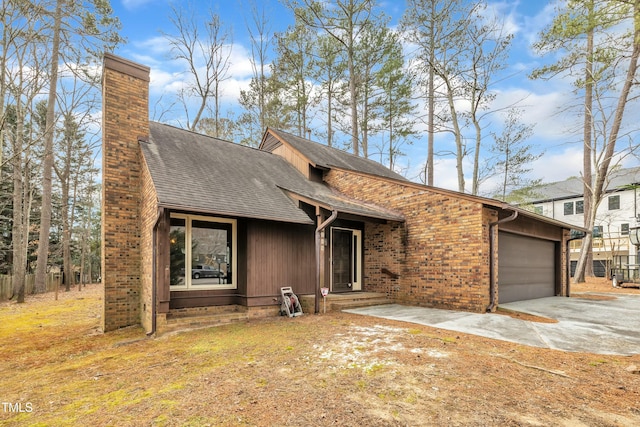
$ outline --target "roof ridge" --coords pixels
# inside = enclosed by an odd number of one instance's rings
[[[388,169],[393,172],[396,172],[386,167],[387,166],[383,164],[367,157],[359,156],[342,149],[332,146],[307,138],[276,128],[271,127],[267,129],[269,129],[292,136],[318,145],[319,146],[336,151],[342,154],[345,154],[354,158],[371,162],[384,167]],[[338,166],[337,164],[332,166]]]
[[[612,177],[621,176],[627,173],[634,171],[640,171],[640,166],[633,166],[635,167],[621,168],[615,168],[609,171],[610,174],[616,174],[613,176],[609,175],[610,179]],[[563,180],[544,183],[542,183],[538,186],[543,187],[564,183],[575,179],[580,180],[584,179],[580,176],[571,176]]]
[[[203,133],[192,130],[179,127],[175,125],[170,124],[156,121],[151,121],[148,123],[152,123],[172,128],[176,130],[189,133],[199,137],[209,138],[220,142],[230,144],[234,146],[241,147],[264,153],[273,154],[273,153],[262,150],[257,147],[246,145],[225,139],[213,136]]]

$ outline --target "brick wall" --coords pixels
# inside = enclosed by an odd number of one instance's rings
[[[153,248],[154,242],[153,235],[154,231],[154,227],[158,218],[158,211],[157,194],[147,166],[143,159],[142,163],[141,186],[141,208],[140,212],[141,226],[140,246],[142,266],[141,267],[141,298],[140,305],[141,315],[140,322],[147,333],[152,332],[153,300],[153,268],[154,264],[153,259],[155,255]],[[147,142],[139,142],[143,144]]]
[[[394,181],[334,168],[325,174],[325,181],[331,186],[353,198],[374,203],[403,213],[406,218],[405,224],[367,224],[365,230],[365,271],[364,286],[367,291],[385,292],[398,301],[416,305],[433,306],[483,312],[489,303],[489,222],[497,220],[497,214],[494,210],[483,207],[482,203],[447,192],[432,191],[428,187]],[[398,274],[398,278],[382,272],[382,268]]]
[[[103,72],[103,92],[102,195],[102,277],[104,288],[103,330],[108,331],[127,326],[140,324],[141,286],[141,226],[140,222],[141,172],[141,155],[138,141],[139,137],[148,138],[148,99],[149,69],[110,54],[105,54]]]

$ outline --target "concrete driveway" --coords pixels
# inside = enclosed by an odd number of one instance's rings
[[[640,353],[640,296],[615,294],[614,300],[598,300],[581,298],[577,295],[571,298],[561,297],[552,297],[502,304],[502,308],[549,318],[556,319],[559,323],[543,323],[521,320],[498,314],[482,314],[393,304],[345,310],[347,312],[419,324],[533,346],[573,352],[584,352],[600,354],[631,355]]]

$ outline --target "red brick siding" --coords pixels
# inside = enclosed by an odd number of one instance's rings
[[[337,169],[333,169],[325,175],[325,181],[334,188],[353,198],[374,203],[404,213],[406,221],[403,225],[385,225],[367,224],[365,231],[365,290],[385,292],[400,302],[412,304],[469,310],[479,312],[484,311],[489,302],[489,238],[488,223],[497,218],[494,211],[483,207],[482,203],[431,190],[427,187],[393,181]],[[382,267],[401,276],[396,279],[381,272]]]
[[[153,235],[153,229],[156,222],[158,213],[157,194],[148,169],[146,164],[143,160],[141,187],[141,220],[142,224],[141,231],[141,255],[142,259],[141,294],[141,323],[146,332],[152,332],[153,299],[152,297],[153,289],[153,275],[154,255],[153,246],[154,242]]]
[[[138,136],[148,136],[148,69],[110,55],[105,55],[105,65],[103,71],[103,122],[102,167],[103,179],[102,212],[102,278],[104,285],[104,307],[102,327],[105,332],[127,326],[140,324],[141,264],[140,196],[141,186],[141,156],[138,140]]]

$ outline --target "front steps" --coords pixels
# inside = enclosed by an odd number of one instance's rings
[[[372,292],[349,292],[347,293],[331,293],[326,296],[326,312],[332,312],[348,309],[393,303],[393,301],[387,298],[385,294]],[[315,300],[314,295],[301,295],[299,297],[304,313],[314,313],[315,305]],[[321,298],[319,304],[320,313],[324,313],[325,302]]]
[[[172,310],[164,316],[157,316],[157,334],[161,335],[170,332],[189,329],[222,325],[246,321],[253,318],[274,317],[279,315],[280,306],[256,307],[249,308],[238,305],[203,307],[185,309],[178,309]],[[351,292],[347,293],[337,293],[326,295],[326,312],[338,312],[342,310],[376,305],[389,304],[393,302],[382,293],[366,292]],[[315,309],[315,302],[314,295],[298,295],[304,315],[313,314]],[[325,312],[322,298],[320,304],[320,313]]]

